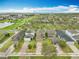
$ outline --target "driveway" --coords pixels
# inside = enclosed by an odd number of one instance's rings
[[[71,48],[74,53],[79,53],[79,51],[76,47],[73,42],[67,42],[67,45]]]
[[[20,55],[24,55],[22,54],[26,53],[26,50],[28,47],[29,42],[24,42],[24,43],[20,51]],[[20,56],[19,59],[26,59],[26,57],[24,56]]]
[[[64,53],[58,44],[56,44],[56,47],[57,53],[61,53],[60,54]]]
[[[41,55],[42,49],[42,43],[41,42],[37,42],[36,49],[36,54],[37,54]]]

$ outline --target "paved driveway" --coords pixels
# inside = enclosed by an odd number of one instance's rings
[[[74,53],[79,53],[79,51],[76,47],[73,42],[67,42],[67,45],[71,48]]]
[[[58,44],[56,44],[56,47],[57,53],[61,53],[60,54],[64,53]]]
[[[41,42],[37,42],[37,44],[36,48],[37,46],[36,50],[36,54],[37,54],[41,55],[42,49],[42,43]]]

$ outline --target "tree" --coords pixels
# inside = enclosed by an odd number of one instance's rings
[[[4,35],[8,37],[11,35],[8,33],[6,34]]]
[[[48,37],[48,33],[46,31],[45,36],[47,39]]]

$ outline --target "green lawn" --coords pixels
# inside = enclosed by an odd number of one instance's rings
[[[76,42],[74,44],[79,50],[79,44]]]
[[[24,21],[20,19],[20,21],[18,18],[17,20],[13,25],[5,27],[6,28],[1,28],[4,30],[11,30],[15,29],[25,23],[24,22]]]
[[[59,45],[63,51],[63,52],[68,53],[69,53],[73,52],[71,48],[65,43],[67,42],[62,39],[58,38],[58,41]]]
[[[29,59],[71,59],[71,57],[65,56],[66,57],[62,56],[60,57],[58,56],[54,57],[53,55],[53,57],[43,56],[27,56],[24,58]],[[8,57],[8,59],[19,59],[21,57],[17,56],[10,56],[12,57]]]
[[[10,39],[1,49],[0,47],[0,52],[4,52],[12,45],[13,41]]]
[[[71,47],[68,46],[64,47],[63,48],[61,47],[64,52],[67,53],[72,53],[73,51],[69,48]]]
[[[9,22],[9,20],[7,19],[3,20],[0,20],[0,23]]]
[[[26,24],[30,22],[31,22],[32,19],[35,18],[34,16],[32,17],[26,18],[14,20],[9,21],[15,24],[13,24],[13,25],[5,27],[6,28],[1,28],[1,30],[11,30],[20,28],[22,25],[26,23]],[[3,21],[6,22],[6,21],[7,20]],[[22,28],[21,27],[21,29],[22,29]]]
[[[19,59],[19,56],[10,56],[12,57],[8,57],[8,59]]]
[[[9,36],[5,35],[6,34],[1,34],[0,37],[0,44],[4,42],[6,40],[11,36],[13,35],[13,33],[9,33]]]

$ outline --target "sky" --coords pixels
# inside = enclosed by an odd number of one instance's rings
[[[50,12],[57,13],[79,13],[79,0],[0,0],[0,13],[3,12],[1,13],[6,12],[19,12],[26,13],[24,12],[29,13],[52,13]]]

